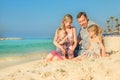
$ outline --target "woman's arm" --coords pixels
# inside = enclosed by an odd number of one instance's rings
[[[64,48],[57,42],[58,36],[57,31],[59,30],[56,30],[53,42],[55,46],[61,49],[64,54],[66,52]]]
[[[73,27],[73,34],[74,40],[73,38],[74,42],[74,43],[72,47],[72,51],[74,51],[77,45],[77,36],[76,29],[77,28]]]
[[[67,39],[69,37],[65,36],[59,43],[59,44],[63,44]]]

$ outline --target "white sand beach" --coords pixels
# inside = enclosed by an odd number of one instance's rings
[[[115,51],[119,51],[120,49],[120,36],[106,36],[105,38],[104,36],[104,41],[105,47],[107,52]]]
[[[6,68],[0,69],[0,80],[120,80],[120,69],[119,71],[120,65],[120,37],[105,37],[104,39],[106,51],[110,53],[110,56],[102,58],[94,59],[86,59],[82,61],[78,61],[68,60],[60,61],[46,62],[42,60],[36,60],[28,62],[21,64],[19,64],[12,66]]]

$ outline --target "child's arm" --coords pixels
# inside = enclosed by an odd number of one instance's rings
[[[92,41],[90,37],[89,40],[89,44],[87,50],[91,50],[92,46],[91,45],[91,41]]]
[[[105,47],[104,46],[102,40],[99,39],[98,41],[102,50],[102,57],[105,57],[106,55]]]

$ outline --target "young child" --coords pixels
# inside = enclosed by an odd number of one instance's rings
[[[58,36],[57,42],[65,49],[67,49],[67,40],[68,42],[67,37],[67,33],[64,29],[60,28],[59,28],[57,32]],[[58,53],[60,55],[64,58],[66,58],[66,53],[63,53],[59,47],[57,47],[56,50]]]
[[[107,56],[106,55],[106,53],[105,48],[103,44],[102,33],[102,29],[96,25],[94,24],[92,25],[87,28],[89,36],[89,46],[87,50],[84,50],[80,53],[82,53],[81,56],[76,58],[76,59],[81,60],[87,57],[93,57],[97,58],[102,56],[103,57]]]

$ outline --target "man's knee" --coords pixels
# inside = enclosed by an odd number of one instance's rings
[[[81,45],[78,44],[75,49],[74,53],[74,57],[77,57],[81,48]]]

